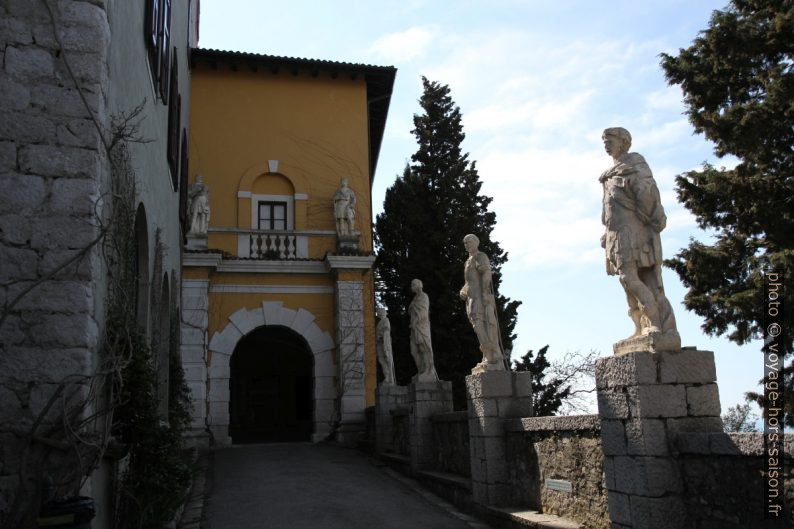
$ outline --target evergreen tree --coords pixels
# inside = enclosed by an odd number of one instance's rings
[[[716,232],[712,244],[694,241],[666,264],[675,270],[689,290],[685,298],[685,306],[706,319],[703,328],[707,334],[725,335],[740,345],[760,336],[764,320],[764,268],[784,271],[784,303],[791,307],[794,291],[794,105],[794,0],[732,0],[726,9],[714,12],[707,29],[701,32],[689,48],[680,50],[677,56],[662,54],[662,65],[669,83],[682,85],[689,118],[696,131],[715,143],[717,156],[734,155],[740,160],[734,169],[718,169],[709,165],[676,177],[678,198],[693,212],[700,227]],[[794,427],[794,364],[791,360],[794,319],[794,310],[784,311],[784,351],[789,360],[784,372],[786,391],[786,424]]]
[[[533,359],[533,351],[529,350],[520,360],[515,361],[515,371],[527,371],[531,373],[532,383],[533,414],[538,417],[555,415],[565,400],[571,394],[572,386],[568,384],[561,378],[546,372],[551,365],[545,357],[549,346],[547,345],[538,351],[537,356]]]
[[[490,257],[493,273],[493,284],[497,294],[497,308],[504,350],[511,350],[518,303],[499,294],[500,268],[508,256],[490,236],[496,222],[495,214],[487,210],[492,198],[480,194],[481,182],[475,165],[460,148],[464,137],[460,110],[451,99],[449,87],[423,78],[424,92],[419,101],[424,114],[414,116],[414,131],[419,147],[403,174],[386,192],[383,213],[376,217],[376,243],[379,248],[376,264],[376,279],[381,302],[386,305],[391,323],[396,376],[399,384],[406,384],[417,370],[409,353],[409,320],[407,309],[411,299],[410,283],[415,277],[421,280],[430,299],[430,319],[436,369],[441,379],[453,381],[456,407],[461,407],[465,401],[464,378],[482,357],[476,336],[467,318],[464,302],[458,296],[463,283],[463,265],[468,256],[462,242],[465,234],[474,233],[480,240],[480,249]]]

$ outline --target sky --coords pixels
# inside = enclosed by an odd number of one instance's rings
[[[693,238],[708,242],[708,235],[698,229],[694,218],[676,199],[673,177],[707,162],[728,167],[736,161],[716,158],[709,142],[695,134],[686,117],[680,87],[667,85],[660,64],[660,53],[676,54],[706,28],[712,11],[725,8],[728,0],[663,0],[594,2],[587,0],[456,0],[293,1],[280,5],[254,0],[202,0],[199,47],[397,67],[397,75],[372,193],[375,214],[381,212],[384,195],[416,150],[412,121],[422,90],[421,76],[450,86],[452,98],[461,109],[466,137],[462,147],[477,164],[484,194],[491,196],[497,224],[492,236],[510,256],[503,271],[502,294],[520,301],[513,357],[549,344],[549,357],[559,358],[567,351],[597,350],[602,356],[612,355],[612,344],[633,332],[622,288],[615,276],[606,276],[601,238],[601,188],[597,177],[612,164],[600,140],[604,127],[626,127],[633,136],[632,151],[642,153],[653,171],[669,221],[662,235],[664,257],[672,257]],[[723,338],[706,337],[701,329],[702,319],[682,306],[686,290],[673,270],[663,270],[666,293],[675,311],[683,345],[714,351],[723,412],[743,400],[744,391],[755,390],[764,370],[759,341],[740,347]],[[465,251],[461,244],[461,284]]]

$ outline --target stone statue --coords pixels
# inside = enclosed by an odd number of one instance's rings
[[[188,209],[190,224],[189,235],[200,236],[206,236],[207,234],[210,217],[210,210],[208,194],[208,188],[203,182],[203,176],[197,175],[195,181],[190,187],[188,191]]]
[[[460,297],[465,301],[468,318],[477,336],[483,356],[482,361],[473,368],[472,374],[486,371],[505,370],[504,357],[501,346],[500,333],[496,311],[496,301],[492,283],[492,276],[489,258],[486,254],[478,250],[479,240],[474,234],[467,234],[462,241],[469,255],[464,267],[464,275],[465,283],[460,292]]]
[[[340,186],[336,191],[334,197],[334,208],[337,234],[341,236],[350,236],[355,235],[356,197],[352,189],[348,187],[348,182],[346,178],[341,178]]]
[[[614,159],[614,165],[600,176],[599,180],[603,186],[603,198],[602,221],[606,229],[600,243],[606,251],[606,269],[608,275],[617,275],[625,291],[629,307],[629,315],[635,325],[634,333],[627,339],[615,344],[615,353],[641,350],[652,351],[680,349],[680,341],[672,308],[664,293],[661,272],[662,255],[660,235],[666,224],[666,218],[655,181],[644,157],[637,153],[629,153],[631,135],[625,128],[615,127],[604,130],[602,138],[606,152]]]
[[[422,291],[423,285],[420,279],[414,279],[411,283],[411,290],[415,294],[409,306],[410,324],[410,352],[416,363],[418,372],[416,379],[420,382],[432,382],[438,380],[434,365],[429,316],[429,297]]]
[[[390,331],[390,322],[387,316],[387,310],[383,307],[377,308],[377,315],[380,319],[376,327],[376,349],[378,361],[384,375],[383,385],[395,385],[395,380],[392,350],[392,345]]]

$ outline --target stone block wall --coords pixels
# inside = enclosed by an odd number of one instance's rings
[[[433,431],[433,460],[432,465],[434,470],[456,474],[470,478],[470,457],[468,415],[466,411],[458,411],[434,415],[431,419]]]
[[[787,527],[782,520],[763,520],[766,507],[763,495],[764,487],[762,471],[765,467],[763,433],[679,433],[674,441],[678,454],[678,462],[683,482],[685,503],[690,529],[769,529]],[[794,503],[794,435],[785,435],[784,486],[785,494],[786,518],[790,525],[792,518],[791,508]]]
[[[393,443],[394,431],[394,418],[391,412],[399,408],[406,408],[407,404],[407,388],[403,386],[391,385],[381,385],[376,390],[375,424],[376,448],[379,453],[394,451]]]
[[[673,438],[677,432],[722,432],[722,426],[713,352],[685,348],[677,352],[636,352],[601,358],[596,362],[596,381],[608,493],[609,513],[615,529],[688,529],[680,470],[671,446]]]
[[[527,505],[544,513],[554,514],[579,523],[586,529],[606,529],[611,526],[607,510],[607,493],[604,472],[604,458],[601,443],[600,419],[595,415],[544,417],[514,419],[506,422],[507,442],[506,457],[512,496],[511,500],[514,505]]]
[[[443,381],[421,382],[415,379],[408,385],[409,430],[411,470],[414,475],[420,471],[430,469],[433,463],[433,426],[431,420],[433,416],[443,413],[451,412],[453,407],[451,382]]]
[[[110,34],[105,2],[51,2],[56,19],[55,27],[43,3],[16,0],[0,3],[0,188],[0,404],[0,526],[13,525],[9,512],[37,502],[39,472],[20,473],[23,454],[31,464],[43,458],[44,469],[55,480],[64,479],[63,458],[69,454],[26,438],[38,417],[45,418],[35,433],[42,437],[55,436],[60,443],[64,437],[55,435],[62,405],[79,407],[88,393],[88,376],[96,369],[96,351],[103,322],[104,273],[95,242],[100,232],[95,208],[106,185],[107,162],[96,127],[76,88],[77,81],[100,127],[107,127],[108,57]],[[63,57],[69,57],[76,79],[69,75]],[[58,29],[63,47],[54,38],[53,27]],[[45,410],[53,396],[55,405]]]
[[[406,456],[410,456],[410,437],[409,412],[408,408],[398,408],[390,411],[393,419],[392,428],[392,451],[396,454]]]

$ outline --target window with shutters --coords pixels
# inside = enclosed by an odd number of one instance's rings
[[[152,77],[156,92],[165,104],[167,103],[169,94],[170,45],[171,13],[171,0],[146,0],[145,9],[144,35]]]
[[[183,127],[181,134],[181,153],[179,177],[179,215],[183,236],[186,235],[189,226],[187,226],[187,197],[188,157],[187,132]]]
[[[176,53],[174,53],[171,66],[170,79],[170,92],[168,100],[169,109],[168,114],[167,157],[172,179],[173,190],[178,189],[179,175],[179,134],[181,123],[181,96],[178,89],[178,70]]]

